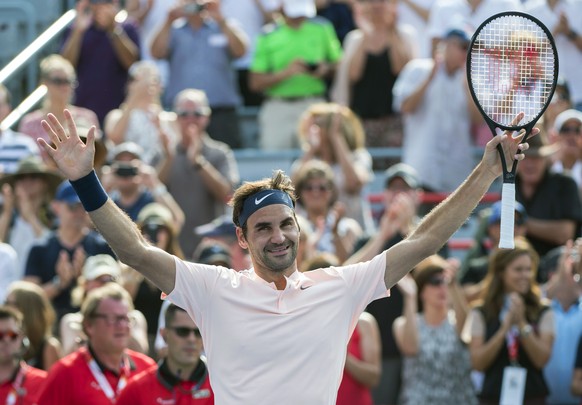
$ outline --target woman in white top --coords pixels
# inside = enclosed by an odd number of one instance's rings
[[[129,71],[129,79],[126,99],[119,109],[115,109],[109,112],[105,119],[104,127],[107,138],[117,145],[124,142],[133,142],[141,146],[144,150],[143,161],[150,165],[157,166],[164,157],[168,149],[172,147],[174,140],[172,124],[175,120],[175,114],[164,111],[161,105],[160,97],[162,90],[159,71],[156,65],[150,61],[142,61],[134,63]]]

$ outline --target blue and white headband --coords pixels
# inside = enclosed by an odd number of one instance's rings
[[[241,212],[239,216],[239,225],[242,227],[253,213],[260,209],[269,205],[278,204],[282,204],[294,209],[294,203],[290,196],[284,191],[273,189],[265,189],[247,197],[243,204]]]

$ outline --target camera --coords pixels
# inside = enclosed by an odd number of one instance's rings
[[[142,234],[153,244],[157,244],[158,240],[158,233],[161,228],[164,226],[154,222],[147,222],[145,223],[144,223],[141,230],[142,230]]]
[[[313,72],[317,70],[320,64],[318,63],[313,62],[309,62],[307,63],[306,64],[306,68],[311,72]]]
[[[189,3],[183,6],[183,12],[187,15],[194,15],[199,13],[205,9],[205,5],[194,2],[195,3]]]
[[[130,163],[120,162],[114,165],[113,170],[114,174],[120,177],[132,177],[137,175],[138,173],[138,167]]]

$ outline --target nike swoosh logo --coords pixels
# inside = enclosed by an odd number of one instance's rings
[[[270,193],[266,195],[259,199],[255,198],[255,205],[258,205],[268,197],[273,194],[275,193]]]
[[[301,291],[302,290],[305,290],[313,286],[311,285],[307,286],[300,286]]]

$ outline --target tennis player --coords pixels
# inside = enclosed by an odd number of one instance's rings
[[[294,211],[295,197],[290,179],[281,172],[274,173],[272,178],[244,184],[235,191],[231,201],[239,244],[250,251],[252,268],[239,272],[227,268],[186,262],[148,244],[132,221],[107,197],[92,167],[94,149],[95,129],[89,131],[86,145],[79,139],[71,114],[65,110],[67,132],[54,115],[49,114],[43,125],[55,147],[39,138],[39,143],[55,161],[58,167],[70,180],[94,223],[121,260],[144,275],[168,295],[170,300],[187,311],[201,331],[208,362],[209,373],[217,404],[295,404],[310,405],[335,404],[346,355],[346,346],[360,314],[369,302],[388,295],[390,288],[424,258],[436,252],[467,218],[495,179],[502,173],[496,146],[501,143],[508,161],[523,159],[527,144],[519,145],[519,139],[507,134],[495,137],[487,144],[482,160],[464,183],[448,198],[431,212],[406,239],[367,262],[298,273],[296,255],[300,232]]]

